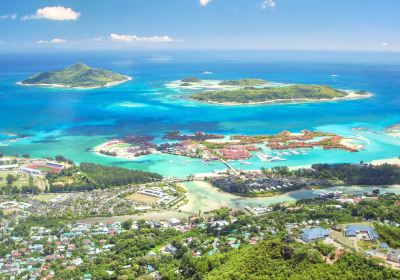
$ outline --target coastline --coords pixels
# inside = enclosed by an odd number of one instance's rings
[[[349,186],[343,187],[339,186],[310,190],[302,189],[289,192],[268,197],[248,197],[238,196],[230,193],[224,192],[204,181],[198,180],[192,182],[195,186],[195,190],[190,190],[186,184],[181,184],[187,191],[186,195],[189,201],[177,209],[171,209],[164,211],[151,211],[139,214],[116,216],[96,217],[80,219],[79,222],[86,222],[90,223],[124,221],[128,219],[139,220],[148,219],[160,221],[167,220],[171,218],[185,218],[199,214],[200,209],[202,213],[215,210],[222,207],[226,207],[238,209],[243,209],[246,207],[254,207],[262,205],[267,206],[275,203],[295,201],[307,198],[316,197],[318,193],[337,189],[343,189],[350,194],[361,193],[369,189],[377,187],[365,186]],[[388,186],[379,186],[380,190],[390,189],[400,193],[400,185],[392,185]],[[309,194],[315,192],[314,196]],[[222,195],[224,197],[218,197]]]
[[[365,147],[364,145],[360,144],[354,143],[354,140],[358,140],[354,138],[343,138],[340,142],[340,144],[345,146],[351,149],[354,149],[359,151],[364,149]]]
[[[89,87],[91,86],[85,87],[78,87],[70,86],[59,84],[31,84],[23,83],[22,81],[15,83],[18,85],[22,86],[41,87],[45,88],[62,89],[76,89],[81,90],[92,89],[96,89],[112,87],[121,84],[125,83],[133,79],[133,78],[129,76],[124,76],[127,78],[125,79],[120,81],[110,82],[103,86],[95,86]]]
[[[320,103],[325,102],[344,101],[351,100],[364,99],[369,98],[373,96],[373,94],[368,92],[367,94],[357,94],[353,91],[344,91],[349,95],[342,97],[329,98],[315,99],[304,98],[288,99],[279,99],[271,100],[256,102],[243,103],[231,102],[223,102],[209,101],[211,100],[204,101],[193,98],[186,98],[189,100],[206,104],[214,105],[229,106],[240,106],[263,105],[271,105],[273,104],[278,105],[297,104]]]
[[[373,165],[380,165],[385,164],[396,165],[400,166],[400,158],[389,158],[385,159],[382,159],[374,160],[370,162]]]

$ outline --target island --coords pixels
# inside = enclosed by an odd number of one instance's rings
[[[386,133],[391,136],[396,137],[400,137],[400,124],[396,124],[391,126],[390,126],[386,128],[385,129]]]
[[[181,80],[170,82],[167,87],[185,92],[180,98],[212,104],[227,105],[246,105],[257,104],[280,103],[284,104],[289,103],[298,103],[321,102],[366,98],[371,97],[371,93],[365,91],[343,90],[336,89],[326,85],[287,84],[280,83],[276,83],[255,78],[246,78],[235,80],[204,80],[194,77],[189,77]]]
[[[231,90],[220,90],[206,91],[189,95],[189,98],[193,100],[209,103],[228,105],[257,104],[264,103],[292,103],[315,102],[329,101],[349,99],[365,98],[371,96],[369,93],[362,91],[347,91],[339,90],[323,85],[286,85],[284,86],[271,86],[259,87],[247,86]]]
[[[268,82],[264,80],[260,79],[248,78],[243,78],[245,79],[233,80],[225,80],[220,82],[219,84],[223,86],[225,85],[236,86],[253,86],[264,85],[268,84]]]
[[[334,133],[315,131],[310,131],[305,129],[298,133],[292,133],[288,131],[283,131],[277,134],[265,135],[232,135],[210,134],[202,132],[197,132],[193,134],[182,134],[178,131],[171,131],[166,133],[163,137],[163,141],[156,144],[152,142],[155,138],[151,136],[132,135],[110,140],[100,145],[93,148],[94,152],[100,155],[125,159],[132,159],[151,154],[166,154],[200,159],[206,162],[219,161],[225,165],[230,169],[233,169],[228,162],[234,161],[238,161],[242,164],[249,165],[253,163],[243,161],[256,157],[262,162],[274,162],[285,161],[287,156],[301,156],[307,154],[307,150],[316,149],[333,150],[341,150],[349,152],[358,152],[364,149],[364,145],[358,142],[358,139],[346,138],[340,135]]]
[[[34,86],[58,88],[77,88],[90,89],[114,86],[123,83],[132,79],[131,77],[116,73],[111,71],[98,68],[92,68],[82,63],[77,63],[64,69],[41,73],[20,82],[17,84],[28,86]]]

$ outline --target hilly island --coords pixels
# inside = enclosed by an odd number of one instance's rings
[[[57,70],[48,72],[40,73],[18,83],[19,85],[65,88],[97,88],[114,86],[125,82],[131,80],[130,77],[99,68],[92,68],[82,63],[77,63],[62,70]]]
[[[264,103],[292,103],[315,102],[320,102],[351,99],[356,99],[370,97],[370,93],[363,91],[349,91],[335,89],[329,86],[324,85],[286,84],[278,84],[270,83],[266,81],[258,79],[251,79],[229,80],[208,82],[191,78],[182,80],[178,87],[185,88],[201,89],[201,92],[193,93],[189,95],[190,99],[207,103],[226,105],[261,104]]]

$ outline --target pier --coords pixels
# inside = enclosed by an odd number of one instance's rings
[[[229,170],[233,171],[236,176],[238,173],[227,161],[221,158],[220,157],[220,161],[227,166]]]

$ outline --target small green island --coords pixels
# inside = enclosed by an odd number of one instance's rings
[[[70,88],[81,88],[90,89],[97,88],[114,86],[125,82],[131,80],[131,77],[116,73],[111,71],[98,68],[92,68],[82,63],[77,63],[64,69],[41,73],[17,83],[21,85],[32,86]]]
[[[335,89],[329,86],[324,85],[286,84],[276,84],[260,79],[254,79],[250,78],[235,80],[211,81],[202,80],[195,78],[182,79],[179,86],[194,89],[199,89],[202,91],[189,94],[189,99],[202,102],[214,104],[231,105],[259,104],[268,103],[292,103],[319,102],[340,100],[366,98],[373,95],[364,91],[349,91]]]

